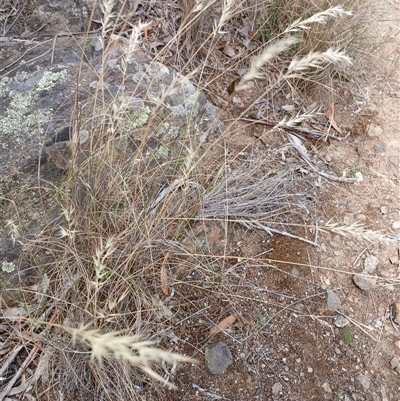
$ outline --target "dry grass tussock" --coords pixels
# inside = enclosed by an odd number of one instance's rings
[[[139,399],[153,378],[172,386],[177,362],[189,362],[190,358],[165,350],[167,343],[171,349],[179,349],[171,321],[179,306],[174,300],[174,277],[177,269],[195,269],[208,278],[211,291],[228,291],[217,278],[222,274],[221,265],[225,255],[213,255],[208,247],[195,251],[183,241],[195,225],[207,220],[241,223],[245,227],[293,236],[315,244],[317,231],[306,195],[310,190],[306,180],[300,178],[296,167],[284,172],[275,161],[258,160],[239,163],[236,155],[222,155],[221,161],[205,168],[204,163],[212,146],[222,145],[234,122],[225,125],[224,132],[210,146],[200,145],[189,129],[183,141],[175,141],[169,158],[161,159],[147,150],[147,144],[154,131],[154,124],[166,98],[174,95],[184,80],[183,76],[173,82],[157,99],[142,99],[139,108],[143,109],[152,104],[148,127],[140,129],[141,140],[135,142],[124,128],[135,95],[120,92],[110,100],[105,85],[99,85],[83,111],[77,107],[73,114],[75,133],[83,126],[92,134],[87,142],[73,141],[72,160],[62,182],[54,190],[63,217],[35,239],[24,238],[17,224],[10,223],[15,240],[22,242],[26,252],[43,271],[42,282],[23,304],[28,314],[18,319],[8,339],[42,353],[43,371],[52,370],[53,384],[70,400],[78,390],[81,399]],[[181,21],[172,38],[156,56],[156,60],[174,62],[182,74],[199,82],[205,90],[220,74],[245,69],[236,88],[237,93],[246,90],[248,84],[256,79],[266,84],[262,97],[282,90],[284,84],[294,88],[295,83],[313,80],[327,85],[326,77],[350,64],[348,52],[360,31],[357,13],[363,2],[349,1],[343,3],[315,1],[312,8],[307,1],[236,2],[229,1],[184,1]],[[131,3],[103,0],[101,7],[103,13],[102,22],[103,66],[95,72],[100,83],[105,81],[111,55],[118,43],[120,58],[117,63],[124,79],[129,80],[129,67],[140,47],[148,22],[134,24],[126,31],[118,30]],[[341,234],[376,240],[378,235],[358,226],[343,228],[328,224],[324,229]],[[289,232],[291,225],[304,227],[304,236]],[[216,56],[221,51],[232,53],[226,64]],[[160,1],[168,14],[172,5]],[[154,346],[159,339],[164,340],[162,349]],[[173,30],[173,26],[164,26],[164,30]]]

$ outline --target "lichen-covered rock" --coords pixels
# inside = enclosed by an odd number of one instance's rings
[[[34,64],[21,64],[13,74],[7,75],[0,80],[0,98],[3,107],[0,111],[0,172],[4,174],[13,170],[18,170],[39,160],[43,144],[52,144],[55,133],[66,126],[70,127],[70,139],[75,134],[76,127],[106,141],[107,135],[125,137],[132,143],[142,144],[146,156],[150,156],[160,163],[177,158],[183,159],[188,152],[199,153],[205,141],[216,139],[221,131],[221,124],[218,119],[218,109],[209,103],[193,83],[137,50],[130,64],[123,65],[124,55],[122,51],[113,52],[104,66],[102,54],[96,51],[88,55],[87,64],[81,64],[80,45],[68,38],[58,38],[56,50],[52,56],[52,43],[44,43],[37,48],[42,55]],[[81,80],[78,88],[75,82],[79,71]],[[75,94],[78,89],[79,104],[75,104]],[[78,118],[70,120],[73,110]],[[20,46],[20,53],[26,51],[25,46]]]

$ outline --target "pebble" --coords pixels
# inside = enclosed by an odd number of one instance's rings
[[[382,206],[380,209],[382,214],[387,214],[389,210],[387,206]]]
[[[233,359],[230,351],[227,345],[223,342],[219,342],[212,344],[207,344],[205,347],[205,358],[206,366],[208,370],[211,374],[219,375],[223,375],[228,367],[233,364]]]
[[[363,275],[362,275],[357,274],[353,276],[353,280],[356,285],[362,290],[364,291],[368,291],[375,287],[376,283],[376,278],[371,276],[370,277]]]
[[[376,269],[379,263],[378,258],[372,255],[367,255],[364,261],[364,271],[367,273],[373,273]]]
[[[331,393],[332,393],[332,390],[328,382],[325,382],[322,386],[322,388],[326,391],[324,392]]]
[[[337,316],[334,320],[334,325],[338,328],[342,328],[350,324],[349,320],[346,317],[342,316]]]
[[[382,136],[384,132],[383,128],[379,126],[372,123],[369,127],[368,130],[368,134],[369,136],[373,136],[378,137],[378,138]]]
[[[277,395],[281,392],[283,387],[281,383],[278,382],[276,383],[272,386],[272,393],[273,395]]]
[[[399,166],[399,157],[397,156],[389,156],[388,160],[389,160],[390,164],[391,162],[397,169]]]
[[[386,150],[386,146],[384,142],[379,142],[375,144],[373,148],[374,148],[375,154],[377,154],[384,153]]]
[[[341,308],[341,302],[339,298],[336,293],[331,290],[327,290],[326,293],[326,309],[329,310],[333,311]]]
[[[368,377],[360,373],[360,374],[357,375],[355,379],[356,388],[358,387],[360,390],[361,388],[365,391],[368,391],[369,387],[370,387],[371,381]]]
[[[396,255],[393,256],[389,258],[391,259],[389,259],[392,265],[393,264],[399,264],[399,257]]]
[[[391,359],[390,363],[392,368],[395,369],[400,365],[400,359],[396,356],[395,356]]]

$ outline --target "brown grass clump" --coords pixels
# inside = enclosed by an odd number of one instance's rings
[[[220,292],[227,291],[220,281],[225,255],[214,255],[209,248],[195,249],[185,242],[195,224],[221,220],[226,225],[237,222],[248,228],[261,229],[270,234],[279,232],[315,244],[315,230],[309,238],[313,220],[306,198],[308,184],[293,170],[284,171],[273,161],[258,160],[258,166],[238,162],[236,155],[222,157],[222,162],[207,169],[202,164],[214,147],[221,145],[234,123],[226,124],[221,135],[213,137],[213,144],[199,143],[195,129],[187,129],[183,140],[172,141],[168,158],[159,158],[148,146],[161,124],[166,99],[173,97],[192,78],[207,92],[220,77],[232,74],[241,77],[233,91],[237,94],[244,92],[252,81],[262,82],[265,88],[259,98],[296,87],[299,82],[312,81],[325,85],[343,68],[352,64],[348,52],[359,32],[359,20],[356,14],[361,2],[348,2],[341,7],[337,3],[295,1],[249,2],[184,1],[181,6],[178,25],[150,25],[151,21],[131,23],[125,18],[132,4],[110,0],[102,0],[101,38],[103,48],[101,68],[93,72],[97,82],[94,93],[83,106],[77,102],[73,115],[74,139],[71,143],[71,157],[62,182],[53,189],[62,215],[36,238],[25,239],[16,224],[10,223],[14,238],[23,244],[28,255],[35,248],[34,260],[45,267],[40,286],[32,290],[36,297],[33,308],[27,302],[22,306],[30,312],[19,318],[7,339],[42,354],[38,364],[44,368],[35,378],[36,382],[49,370],[54,380],[49,382],[69,400],[79,393],[80,399],[140,399],[143,392],[157,380],[172,387],[178,362],[191,362],[191,358],[180,355],[173,328],[174,315],[179,313],[179,305],[174,296],[174,281],[182,270],[194,270],[208,281],[210,291]],[[158,71],[160,60],[176,66],[181,74],[156,98],[149,96],[154,80],[143,84],[144,76],[138,78],[136,92],[121,91],[114,96],[106,91],[111,67],[119,70],[121,87],[131,79],[130,68],[141,47],[146,48],[143,37],[162,29],[174,35],[168,41],[165,37],[149,68]],[[303,236],[289,232],[291,225],[307,227]],[[160,2],[166,14],[170,13],[171,3]],[[79,138],[84,129],[90,132],[89,140]],[[209,131],[219,124],[216,116]],[[339,227],[330,226],[332,231],[342,233]],[[134,126],[145,115],[145,123]],[[357,236],[363,236],[356,226]],[[162,341],[158,349],[154,343]]]

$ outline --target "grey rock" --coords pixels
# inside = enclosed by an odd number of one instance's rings
[[[212,344],[207,344],[205,348],[205,358],[206,366],[208,370],[211,374],[219,375],[223,375],[228,367],[233,363],[233,359],[230,351],[227,345],[223,342],[219,342]]]
[[[381,142],[378,142],[378,143],[374,145],[374,150],[376,155],[377,154],[384,153],[386,151],[386,147],[385,143]]]
[[[371,276],[357,274],[353,276],[353,280],[356,285],[362,290],[364,291],[368,291],[374,288],[376,284],[376,278]]]
[[[331,290],[327,290],[326,293],[326,308],[327,310],[331,310],[333,311],[341,308],[341,302],[339,298],[336,293]]]
[[[396,356],[395,356],[391,359],[390,363],[392,368],[395,369],[400,365],[400,361],[398,357]]]
[[[388,158],[389,162],[395,166],[397,169],[399,166],[399,157],[397,156],[389,156]]]
[[[373,273],[376,269],[379,263],[379,261],[375,256],[371,255],[367,255],[364,261],[364,271],[367,273]]]
[[[371,381],[368,377],[362,374],[358,374],[355,379],[355,382],[356,388],[361,389],[365,391],[368,391],[369,387],[370,387]]]
[[[350,324],[349,320],[343,316],[337,316],[334,320],[334,325],[339,328],[342,328]]]
[[[93,66],[102,66],[102,52],[96,50],[96,43],[88,47],[93,49],[82,64],[80,54],[84,43],[77,43],[75,38],[59,37],[55,52],[52,43],[43,42],[36,50],[40,57],[33,67],[27,63],[20,66],[19,73],[14,76],[0,79],[0,136],[4,137],[0,151],[0,172],[18,171],[23,167],[25,171],[33,168],[46,153],[54,153],[53,164],[62,169],[67,168],[69,160],[62,154],[69,151],[64,146],[55,144],[71,140],[75,132],[69,128],[71,113],[75,106],[76,90],[81,104],[97,105],[89,91],[89,83],[99,76],[93,72]],[[222,123],[218,117],[218,109],[210,103],[195,85],[138,50],[134,60],[127,66],[126,77],[122,73],[118,63],[123,52],[114,52],[110,61],[110,68],[106,69],[101,84],[106,88],[103,101],[122,113],[118,127],[121,138],[138,142],[137,147],[144,150],[141,157],[145,157],[154,164],[184,157],[190,149],[198,149],[200,154],[207,147],[204,143],[213,141],[221,134]],[[103,114],[100,110],[93,110],[96,121],[87,122],[84,117],[79,125],[80,133],[94,127],[100,127]],[[6,67],[8,58],[7,53],[2,53],[0,69]],[[21,45],[16,56],[22,57],[28,50],[28,46]],[[77,86],[76,81],[78,73],[81,78],[81,84]],[[45,144],[44,150],[38,144]]]

